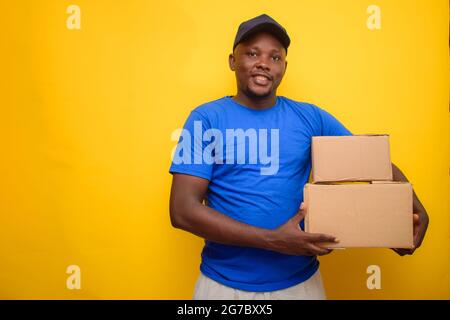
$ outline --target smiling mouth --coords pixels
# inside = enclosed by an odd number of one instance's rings
[[[254,75],[256,76],[252,76],[253,82],[258,85],[264,86],[268,85],[271,81],[268,77],[260,75]]]

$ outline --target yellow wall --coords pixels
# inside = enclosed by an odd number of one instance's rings
[[[329,298],[380,299],[450,298],[449,258],[450,254],[449,188],[448,37],[448,2],[444,0],[381,0],[297,1],[235,0],[143,1],[57,0],[9,1],[0,3],[0,75],[0,136],[1,142],[0,175],[0,298],[58,298],[189,299],[197,276],[202,239],[172,228],[169,220],[168,205],[171,177],[168,173],[172,148],[171,133],[183,124],[188,112],[201,103],[235,93],[234,74],[228,69],[227,60],[238,23],[266,11],[286,27],[292,39],[287,73],[278,93],[293,99],[315,103],[333,114],[355,133],[387,133],[391,135],[392,159],[407,175],[429,213],[431,221],[426,240],[414,256],[401,258],[388,249],[349,249],[321,258],[323,277]],[[81,290],[66,289],[66,267],[77,264],[81,269]],[[81,10],[81,30],[71,30],[66,27],[67,6],[77,4]],[[366,7],[375,3],[381,10],[381,30],[368,30]],[[368,265],[381,266],[381,290],[369,290],[366,286]]]

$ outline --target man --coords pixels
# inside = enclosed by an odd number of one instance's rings
[[[303,188],[308,179],[311,168],[310,148],[312,136],[352,135],[349,131],[329,113],[314,105],[298,102],[276,95],[276,91],[285,73],[287,65],[286,57],[290,39],[285,29],[269,16],[264,14],[240,24],[231,53],[229,57],[229,67],[235,72],[237,83],[237,94],[206,103],[193,110],[185,123],[170,171],[173,175],[170,203],[170,215],[173,226],[190,232],[205,239],[205,244],[202,253],[201,273],[195,288],[194,299],[326,299],[318,267],[317,256],[331,253],[320,243],[337,240],[332,235],[305,233],[304,228]],[[414,193],[414,238],[415,248],[420,246],[428,225],[428,215]],[[393,165],[395,181],[407,181],[406,177]],[[394,249],[399,255],[412,254],[414,250]]]

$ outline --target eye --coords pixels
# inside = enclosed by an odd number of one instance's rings
[[[248,52],[247,55],[251,57],[256,57],[257,53],[256,55],[256,52],[252,51],[253,52]]]
[[[273,56],[273,60],[276,61],[280,61],[281,59],[281,57],[279,56]]]

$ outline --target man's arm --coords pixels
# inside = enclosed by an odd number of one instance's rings
[[[323,234],[315,234],[303,232],[299,226],[299,222],[304,218],[305,210],[301,209],[297,214],[283,225],[274,230],[270,230],[256,227],[235,220],[203,204],[209,184],[208,180],[188,175],[174,173],[173,177],[170,201],[170,212],[171,222],[174,227],[185,230],[205,239],[224,244],[260,248],[293,255],[320,255],[329,254],[331,250],[320,247],[319,242],[335,242],[335,237]]]
[[[392,249],[402,256],[406,254],[412,255],[416,249],[419,248],[423,240],[428,227],[429,219],[428,215],[425,209],[422,204],[419,200],[416,194],[413,189],[413,206],[414,238],[414,249]],[[393,175],[393,180],[398,181],[409,182],[407,178],[397,166],[392,163]]]

